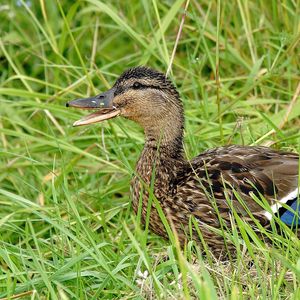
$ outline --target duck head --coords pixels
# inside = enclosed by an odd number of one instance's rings
[[[96,96],[83,99],[78,99],[71,101],[66,104],[67,107],[73,107],[83,109],[91,109],[96,111],[75,122],[72,126],[80,126],[99,122],[119,116],[125,117],[138,123],[144,128],[146,135],[154,137],[159,135],[168,136],[174,135],[175,131],[180,131],[179,134],[182,134],[183,126],[183,108],[177,91],[171,82],[167,79],[165,75],[147,67],[136,67],[127,70],[119,77],[111,89]]]

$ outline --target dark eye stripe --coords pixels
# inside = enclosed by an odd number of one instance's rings
[[[142,84],[139,82],[134,82],[134,84],[132,86],[133,89],[137,89],[142,88]]]
[[[117,86],[114,93],[114,96],[120,95],[120,94],[124,93],[125,89],[121,86]]]
[[[140,83],[139,82],[139,87],[135,86],[137,87],[131,86],[127,88],[122,87],[124,86],[117,86],[115,92],[114,91],[114,96],[120,95],[121,94],[125,92],[127,91],[125,90],[132,89],[136,90],[141,89],[148,89],[146,88],[161,90],[167,89],[168,88],[154,85],[147,85]]]

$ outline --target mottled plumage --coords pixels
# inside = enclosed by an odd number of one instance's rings
[[[299,155],[295,153],[278,151],[264,147],[236,146],[226,146],[206,151],[190,161],[186,160],[183,153],[183,134],[184,120],[183,107],[177,91],[170,81],[161,73],[146,67],[137,67],[124,72],[116,82],[112,89],[93,98],[74,100],[67,105],[84,108],[91,108],[91,101],[96,101],[100,111],[74,123],[76,125],[83,125],[100,121],[120,115],[139,123],[145,131],[145,145],[136,167],[136,172],[131,183],[133,198],[133,207],[135,212],[141,211],[142,221],[145,222],[151,192],[155,196],[169,221],[175,229],[181,242],[186,241],[186,233],[190,233],[188,225],[191,217],[194,217],[204,238],[213,250],[220,251],[224,248],[224,238],[217,234],[212,228],[220,228],[220,216],[224,225],[231,227],[233,208],[243,220],[254,226],[253,216],[265,227],[270,228],[270,220],[276,215],[285,223],[290,226],[299,226],[299,203],[297,199],[299,192],[298,181]],[[150,228],[158,234],[167,237],[166,231],[152,200],[149,224]],[[272,209],[267,211],[263,199],[267,200]],[[192,237],[197,240],[198,236],[195,230]],[[294,209],[289,211],[285,205],[289,206]]]

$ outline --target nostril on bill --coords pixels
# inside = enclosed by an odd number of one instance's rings
[[[67,108],[68,106],[69,108],[69,102],[68,102],[65,104]]]

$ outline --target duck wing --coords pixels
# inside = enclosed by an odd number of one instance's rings
[[[278,151],[265,147],[235,146],[227,146],[206,151],[193,159],[179,177],[179,183],[177,187],[177,196],[186,198],[186,203],[190,209],[193,207],[194,215],[199,216],[204,211],[209,211],[212,215],[211,210],[212,197],[215,202],[220,214],[226,216],[230,211],[232,206],[242,215],[247,215],[247,208],[254,215],[259,217],[262,223],[267,223],[272,218],[273,214],[263,209],[262,206],[256,202],[250,194],[254,194],[259,197],[262,195],[270,204],[273,213],[279,213],[281,220],[287,224],[292,225],[295,218],[295,214],[282,206],[290,206],[292,210],[300,212],[299,203],[297,199],[299,192],[299,155],[295,153]],[[236,196],[236,192],[241,196],[243,203]],[[214,218],[211,218],[212,223],[217,222]],[[298,222],[300,225],[300,219],[298,218]]]

